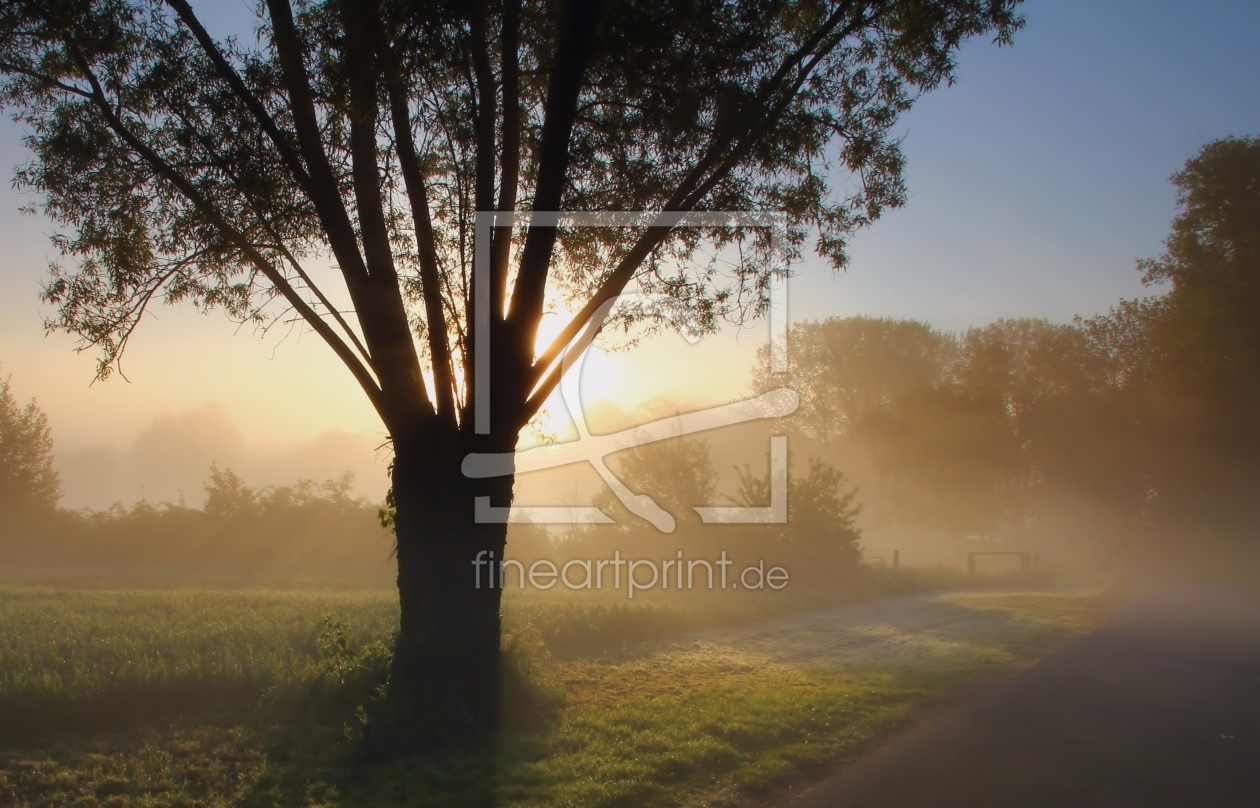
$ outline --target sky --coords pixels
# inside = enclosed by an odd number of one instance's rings
[[[1260,135],[1260,4],[1238,0],[1031,0],[1024,5],[1028,23],[1010,48],[972,40],[960,53],[957,83],[928,95],[900,122],[910,201],[852,239],[849,269],[837,275],[816,259],[802,260],[790,285],[789,315],[794,321],[860,314],[920,319],[952,331],[1006,317],[1041,317],[1060,322],[1104,312],[1119,299],[1153,293],[1140,285],[1134,259],[1158,256],[1176,205],[1169,177],[1207,141],[1229,135]],[[347,373],[312,335],[239,329],[219,316],[167,308],[155,309],[140,329],[123,365],[127,376],[93,384],[94,357],[77,354],[67,335],[44,336],[38,292],[53,252],[48,243],[51,223],[17,211],[33,200],[5,187],[0,190],[0,370],[10,375],[18,398],[36,398],[52,424],[67,506],[103,507],[116,500],[197,498],[210,461],[242,469],[253,483],[281,484],[354,470],[362,493],[378,497],[385,487],[382,427]],[[767,333],[764,323],[689,345],[671,334],[631,352],[592,357],[583,383],[586,399],[606,398],[627,411],[655,398],[714,404],[746,396],[748,366]],[[241,30],[248,5],[239,0],[193,2],[213,33]],[[24,160],[19,127],[0,123],[0,166],[8,170]]]

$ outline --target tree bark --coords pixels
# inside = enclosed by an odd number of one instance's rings
[[[400,620],[383,714],[376,722],[368,742],[379,752],[395,752],[486,738],[497,728],[499,717],[500,630],[501,582],[496,573],[506,545],[507,524],[475,524],[474,497],[489,496],[494,507],[509,506],[514,478],[470,479],[462,475],[463,442],[453,437],[440,449],[431,440],[422,445],[396,444],[393,478]],[[512,451],[512,447],[494,447],[496,451]]]

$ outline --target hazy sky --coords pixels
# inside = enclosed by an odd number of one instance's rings
[[[1169,176],[1206,141],[1227,135],[1260,135],[1260,3],[1222,0],[1033,0],[1025,5],[1029,24],[1010,49],[972,41],[961,54],[958,84],[925,97],[902,124],[911,202],[853,240],[850,271],[840,277],[808,260],[792,283],[790,314],[796,320],[863,313],[916,318],[957,330],[1004,316],[1038,316],[1060,321],[1104,311],[1119,298],[1143,294],[1133,259],[1157,255],[1175,207]],[[326,476],[339,465],[360,470],[364,491],[376,494],[383,486],[382,466],[372,458],[382,430],[348,376],[312,335],[241,332],[218,316],[159,308],[139,331],[125,365],[129,378],[91,385],[94,358],[75,355],[66,336],[43,337],[38,290],[49,258],[48,222],[16,213],[28,200],[5,188],[0,195],[0,363],[20,398],[37,397],[51,420],[67,484],[67,505],[100,504],[106,499],[133,499],[149,479],[148,496],[174,496],[169,461],[148,460],[156,442],[189,463],[180,480],[214,460],[233,457],[269,482],[290,482],[300,474]],[[763,327],[689,347],[673,336],[632,356],[616,355],[591,365],[590,395],[606,395],[628,408],[655,396],[716,401],[742,395],[752,352],[764,339]],[[196,2],[215,32],[239,28],[249,5],[238,0]],[[24,159],[17,126],[0,124],[0,165],[9,168]],[[190,411],[209,412],[222,441],[203,434],[169,437],[183,425],[197,423]],[[635,373],[649,363],[654,373]]]

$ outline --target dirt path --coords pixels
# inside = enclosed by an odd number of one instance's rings
[[[1093,626],[1107,606],[1102,599],[1073,592],[1058,594],[1048,592],[996,593],[933,594],[886,598],[865,603],[763,622],[744,628],[709,631],[686,638],[698,650],[721,655],[746,655],[771,664],[874,667],[930,666],[934,668],[971,662],[988,651],[997,654],[1034,642],[1046,635],[1072,631],[1079,626]]]
[[[1253,808],[1260,805],[1260,607],[1220,590],[1179,584],[1150,590],[1135,596],[1097,630],[968,703],[926,721],[803,796],[785,804],[794,808],[996,808],[1105,806],[1109,808]],[[800,653],[843,654],[866,643],[868,652],[899,653],[884,634],[857,627],[837,640],[816,636],[816,650]],[[934,624],[929,607],[917,623],[912,603],[905,614],[921,636],[948,643],[953,623]],[[757,637],[749,632],[746,641],[756,648]]]

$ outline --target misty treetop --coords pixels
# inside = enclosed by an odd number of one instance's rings
[[[799,430],[824,444],[849,434],[864,415],[908,389],[936,383],[946,373],[960,347],[953,338],[919,322],[858,316],[849,318],[830,318],[822,322],[803,322],[792,325],[788,337],[788,380],[800,398],[800,406],[792,418]],[[783,376],[772,373],[769,348],[762,348],[753,371],[753,388],[760,393],[783,386]]]
[[[1120,307],[1117,314],[1065,325],[1032,318],[1003,319],[953,335],[914,321],[858,317],[797,324],[789,331],[790,360],[786,383],[770,375],[765,351],[753,371],[756,388],[785,383],[800,393],[803,405],[790,421],[799,435],[859,480],[871,525],[937,530],[952,535],[1020,536],[1053,546],[1076,537],[1081,523],[1092,525],[1089,532],[1115,530],[1114,520],[1101,518],[1099,511],[1122,513],[1125,530],[1140,531],[1148,492],[1156,487],[1144,418],[1150,407],[1138,391],[1140,372],[1124,363],[1153,351],[1154,328],[1146,323],[1123,337],[1141,348],[1116,349],[1120,331],[1130,328],[1124,313],[1151,303]]]

